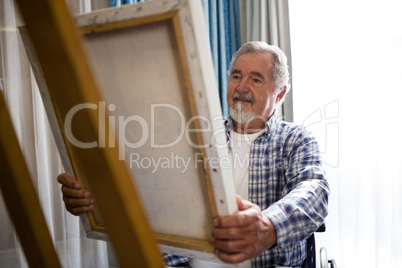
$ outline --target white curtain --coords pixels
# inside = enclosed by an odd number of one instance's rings
[[[292,46],[293,74],[294,89],[293,94],[295,122],[304,124],[312,130],[320,141],[331,189],[329,216],[326,221],[327,231],[321,235],[317,236],[319,244],[327,248],[328,256],[335,259],[339,267],[402,267],[402,143],[400,121],[402,113],[401,97],[402,87],[402,18],[400,14],[402,3],[398,0],[341,1],[295,0],[289,2],[290,25]]]
[[[275,45],[281,48],[284,52],[288,59],[290,73],[292,76],[292,65],[290,39],[289,23],[288,0],[239,0],[241,40],[242,45],[243,44],[250,41],[264,41],[271,45]],[[289,121],[293,121],[293,104],[292,89],[287,95],[285,101],[278,111],[284,120]]]
[[[40,200],[50,233],[55,245],[56,250],[63,267],[104,267],[113,266],[114,262],[109,259],[106,242],[87,239],[78,218],[67,213],[61,198],[60,186],[56,180],[57,175],[64,171],[52,136],[33,74],[16,26],[23,24],[16,5],[13,0],[0,0],[0,88],[5,97],[21,147]],[[0,267],[28,267],[24,255],[11,221],[8,216],[2,196],[0,202]],[[77,14],[108,6],[108,0],[86,0],[71,0],[67,2],[73,14]]]

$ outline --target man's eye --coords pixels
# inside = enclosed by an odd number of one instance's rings
[[[256,83],[261,83],[261,80],[255,78],[255,79],[252,80]]]
[[[240,76],[238,75],[232,75],[232,79],[240,79]]]

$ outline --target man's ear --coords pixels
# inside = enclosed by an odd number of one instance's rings
[[[284,86],[283,90],[278,94],[276,98],[275,103],[279,103],[284,96],[286,92],[286,86]]]

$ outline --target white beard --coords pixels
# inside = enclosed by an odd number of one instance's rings
[[[253,110],[245,112],[242,108],[242,104],[240,102],[236,102],[230,109],[230,115],[233,120],[240,124],[243,124],[251,122],[255,117],[255,114]]]

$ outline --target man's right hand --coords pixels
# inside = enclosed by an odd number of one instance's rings
[[[63,196],[63,200],[65,204],[66,209],[72,214],[77,216],[82,213],[92,211],[95,201],[91,196],[90,192],[86,190],[82,189],[81,184],[75,179],[64,173],[57,176],[57,181],[62,185],[61,189]]]

